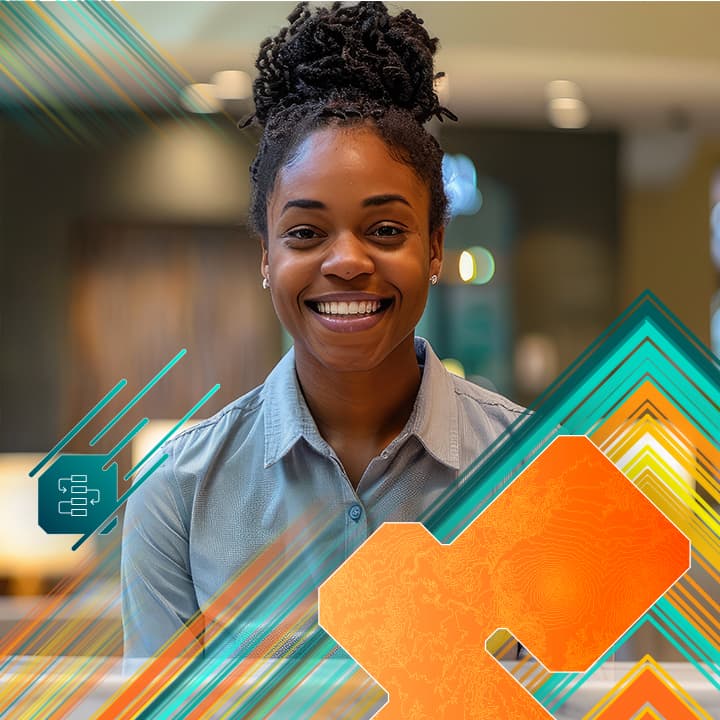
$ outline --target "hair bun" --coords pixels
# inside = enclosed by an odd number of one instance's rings
[[[329,8],[318,8],[313,12],[306,3],[300,3],[288,18],[289,24],[274,37],[263,40],[256,64],[259,73],[254,83],[254,96],[257,120],[264,126],[272,113],[290,106],[333,99],[406,109],[421,124],[434,116],[455,116],[440,106],[434,87],[433,59],[438,41],[428,35],[422,20],[408,9],[392,17],[383,2],[362,2],[352,6],[336,2]]]

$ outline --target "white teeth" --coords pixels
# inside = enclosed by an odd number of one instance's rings
[[[317,309],[321,314],[338,315],[358,315],[375,313],[379,310],[381,305],[380,301],[354,301],[346,302],[342,301],[338,302],[333,301],[331,302],[317,302]]]

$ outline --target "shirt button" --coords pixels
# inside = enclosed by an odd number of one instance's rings
[[[349,516],[354,522],[358,522],[362,515],[362,508],[360,504],[354,504],[350,506],[350,507],[348,512]]]
[[[386,459],[389,457],[389,453],[385,450],[384,449],[381,453],[381,457],[382,459]]]

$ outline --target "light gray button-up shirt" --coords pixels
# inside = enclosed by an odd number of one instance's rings
[[[293,349],[282,358],[263,384],[212,417],[168,441],[163,449],[170,457],[127,502],[122,551],[122,593],[126,656],[151,656],[251,560],[278,537],[291,522],[319,503],[327,509],[329,522],[322,538],[333,547],[338,565],[385,521],[414,521],[524,410],[501,396],[448,373],[425,339],[415,338],[415,348],[423,376],[412,414],[400,435],[369,463],[355,491],[333,449],[321,436],[304,399],[295,370]]]

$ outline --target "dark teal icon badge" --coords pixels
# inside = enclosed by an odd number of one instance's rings
[[[104,468],[108,461],[108,455],[61,455],[38,479],[38,521],[41,528],[51,534],[92,533],[116,508],[117,500],[117,464],[113,463]]]

